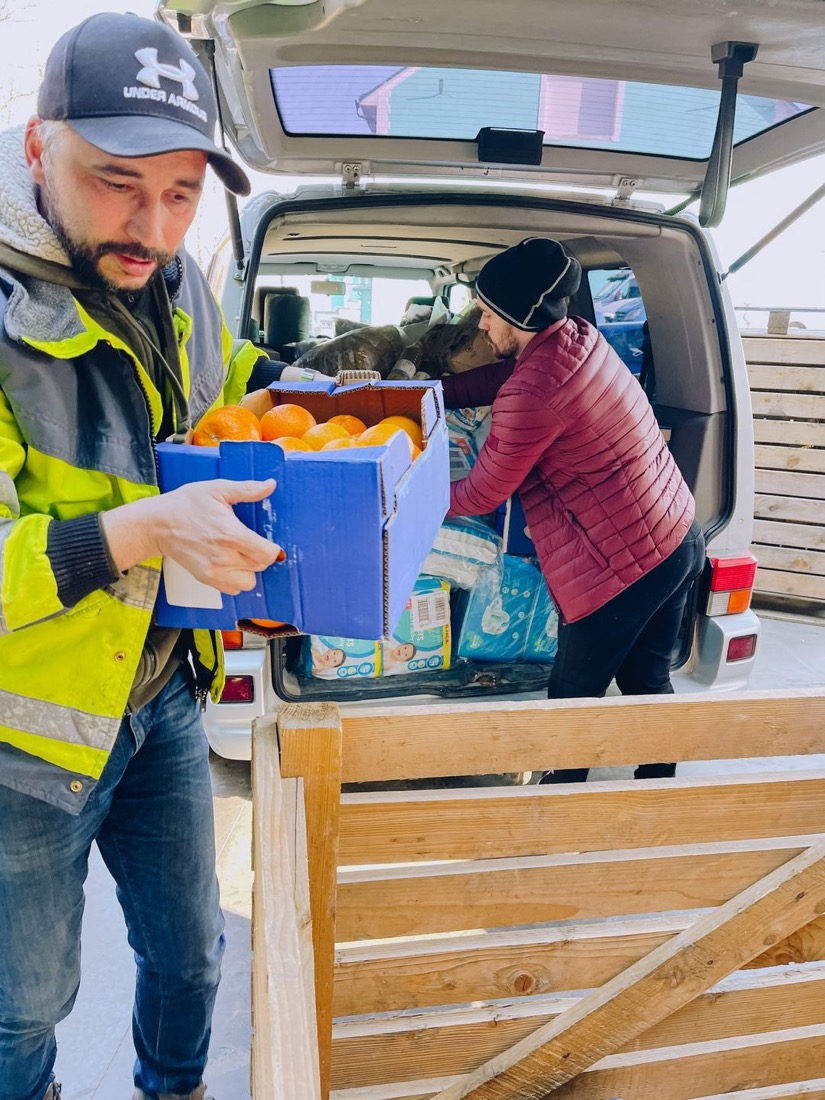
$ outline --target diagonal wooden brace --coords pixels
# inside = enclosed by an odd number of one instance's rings
[[[609,1054],[614,1053],[752,959],[825,912],[825,842],[820,842],[793,858],[638,961],[551,1022],[441,1092],[432,1100],[540,1100]]]

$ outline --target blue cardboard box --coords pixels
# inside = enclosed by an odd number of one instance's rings
[[[313,452],[286,452],[269,442],[223,442],[218,449],[165,443],[157,447],[162,492],[193,481],[225,478],[236,480],[276,478],[277,488],[267,501],[236,505],[237,516],[248,526],[282,546],[287,559],[258,574],[255,589],[232,598],[198,582],[168,558],[165,562],[156,614],[159,625],[231,629],[241,619],[272,619],[290,624],[303,633],[369,639],[392,635],[450,503],[448,444],[440,382],[363,382],[337,387],[330,381],[281,386],[278,400],[305,406],[320,422],[343,412],[357,416],[370,425],[389,415],[410,415],[422,424],[425,444],[421,455],[411,464],[407,440],[398,434],[384,446]]]

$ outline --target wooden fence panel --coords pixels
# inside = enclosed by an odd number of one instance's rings
[[[688,1100],[745,1088],[754,1100],[817,1100],[825,1040],[825,770],[718,773],[688,778],[513,788],[397,789],[334,794],[339,784],[530,769],[549,752],[575,765],[662,757],[663,737],[689,760],[821,752],[825,699],[820,688],[795,693],[743,693],[737,696],[537,702],[348,711],[342,722],[313,704],[283,707],[277,731],[282,765],[279,800],[260,788],[255,863],[277,861],[260,876],[259,926],[278,930],[291,901],[296,910],[285,973],[299,958],[312,979],[307,945],[316,945],[320,1052],[329,1051],[329,1077],[314,1070],[324,1099],[363,1100],[597,1100],[624,1095],[637,1100]],[[255,998],[267,997],[282,960],[267,957],[255,966]],[[278,837],[286,837],[287,866],[303,863],[302,842],[309,843],[309,873],[284,885]],[[258,1079],[283,1070],[284,1053],[263,1062]],[[260,1084],[255,1100],[280,1093]],[[333,946],[335,953],[332,990],[327,983]]]
[[[825,557],[815,552],[822,547],[825,524],[825,341],[810,338],[780,337],[773,338],[747,337],[743,338],[750,379],[754,417],[756,484],[754,545],[753,551],[759,561],[755,587],[756,592],[794,596],[825,603]]]

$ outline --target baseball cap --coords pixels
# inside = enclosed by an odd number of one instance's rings
[[[87,142],[116,157],[143,157],[188,149],[205,151],[213,168],[228,190],[247,196],[251,188],[245,172],[213,141],[218,108],[207,72],[188,44],[167,25],[132,14],[97,13],[62,35],[49,55],[39,93],[37,110],[40,119],[64,121]]]

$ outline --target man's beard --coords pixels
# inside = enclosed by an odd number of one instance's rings
[[[110,292],[121,292],[130,288],[122,286],[108,279],[100,270],[100,262],[106,254],[118,253],[138,260],[153,261],[157,264],[156,270],[164,267],[174,259],[174,254],[147,248],[135,242],[106,241],[92,244],[74,239],[61,218],[49,190],[45,187],[43,195],[48,221],[55,235],[67,254],[73,271],[79,280],[90,288]]]
[[[488,339],[499,358],[504,359],[518,356],[520,349],[520,345],[514,336],[511,335],[503,336],[497,340],[493,340],[488,332]]]

